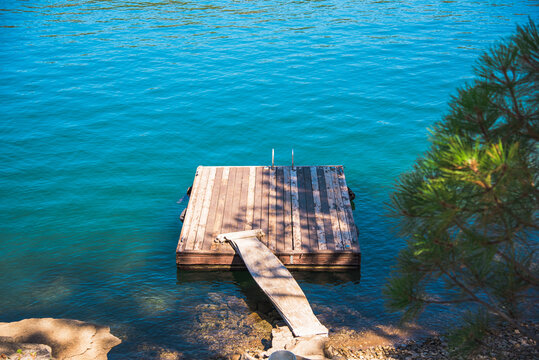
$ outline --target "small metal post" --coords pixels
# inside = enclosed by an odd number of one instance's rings
[[[272,171],[274,168],[274,150],[272,147]]]
[[[292,169],[294,169],[294,150],[292,147]]]

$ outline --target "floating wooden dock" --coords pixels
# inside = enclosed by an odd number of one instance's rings
[[[228,243],[214,242],[218,234],[257,229],[261,229],[265,234],[264,243],[287,268],[311,270],[340,269],[360,269],[360,253],[357,230],[353,218],[349,195],[342,166],[280,166],[210,167],[201,166],[197,169],[176,253],[177,267],[188,269],[200,269],[245,268],[245,264]]]

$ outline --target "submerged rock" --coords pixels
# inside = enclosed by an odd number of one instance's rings
[[[271,336],[272,327],[265,314],[252,311],[244,299],[238,297],[212,293],[210,297],[211,303],[197,305],[195,320],[191,329],[187,332],[191,342],[204,344],[212,354],[213,358],[232,358],[242,353],[248,349],[263,349],[269,347]]]
[[[121,343],[120,339],[110,334],[110,328],[70,319],[34,318],[8,323],[0,323],[0,345],[8,348],[16,343],[21,344],[43,344],[51,348],[52,352],[52,357],[58,360],[66,359],[75,360],[107,360],[107,354],[111,348]]]

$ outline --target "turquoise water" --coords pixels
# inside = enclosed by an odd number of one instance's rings
[[[13,321],[29,317],[67,317],[107,324],[124,342],[109,353],[111,359],[151,358],[162,349],[182,352],[185,358],[205,358],[214,354],[210,344],[193,340],[194,325],[203,305],[217,301],[246,300],[254,286],[246,273],[176,273],[175,248],[181,227],[178,217],[187,203],[177,203],[191,182],[197,165],[269,165],[274,147],[277,164],[290,164],[290,151],[294,147],[296,164],[344,164],[349,186],[357,193],[355,219],[361,232],[362,278],[301,275],[300,282],[315,310],[329,328],[349,327],[356,329],[395,322],[398,316],[385,312],[379,292],[402,241],[394,234],[385,206],[393,181],[427,148],[427,127],[442,116],[454,89],[472,77],[472,67],[477,56],[530,17],[538,20],[539,10],[535,1],[249,1],[1,1],[0,12],[0,164],[0,248],[0,321]],[[440,329],[451,316],[436,308],[421,320],[424,326]]]

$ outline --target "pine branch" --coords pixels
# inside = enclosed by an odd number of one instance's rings
[[[517,118],[522,124],[525,120],[520,111],[518,101],[514,92],[514,89],[512,83],[509,79],[507,72],[507,69],[502,69],[502,74],[504,75],[505,83],[506,87],[508,88],[511,100],[513,104],[513,108],[515,112]]]
[[[523,334],[529,338],[537,342],[539,341],[539,337],[533,334],[523,327],[517,322],[496,306],[484,301],[475,295],[475,293],[463,284],[456,278],[442,268],[440,268],[441,272],[445,274],[456,285],[471,297],[476,302],[480,304],[486,308],[493,313],[497,314],[499,316],[516,328]]]
[[[539,102],[536,91],[539,80],[539,35],[531,19],[529,25],[518,27],[516,35],[484,54],[475,70],[480,78],[459,90],[450,103],[450,113],[434,126],[430,136],[431,148],[414,166],[413,171],[401,176],[392,197],[393,215],[401,219],[401,233],[409,239],[408,246],[399,256],[398,272],[392,275],[386,296],[393,298],[392,307],[406,310],[404,316],[416,316],[423,307],[430,304],[446,305],[469,302],[517,328],[524,334],[537,341],[537,337],[519,325],[516,317],[517,303],[523,299],[533,302],[537,297],[527,296],[538,291],[539,279],[529,264],[537,260],[535,249],[538,244],[530,239],[539,229],[537,220],[539,192],[538,128]],[[451,293],[434,296],[425,291],[426,285],[440,280],[444,281]],[[471,323],[467,330],[488,329],[488,320],[478,327]]]
[[[471,298],[466,298],[450,300],[439,300],[420,298],[415,298],[414,300],[423,302],[429,304],[440,304],[445,305],[461,303],[470,302],[474,302],[475,300]]]
[[[527,268],[523,266],[517,261],[515,261],[515,259],[508,256],[504,253],[499,250],[495,253],[497,254],[509,263],[510,263],[513,268],[518,275],[524,280],[527,282],[536,286],[539,285],[539,278],[535,277]]]

